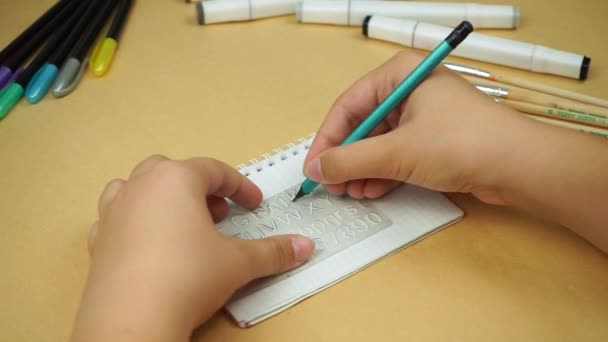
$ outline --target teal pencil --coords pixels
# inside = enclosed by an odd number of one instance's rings
[[[365,138],[379,123],[422,82],[434,68],[444,60],[473,30],[472,24],[467,21],[463,21],[446,38],[403,80],[353,132],[343,141],[341,145],[349,144]],[[292,201],[294,201],[312,192],[319,184],[307,178],[302,184],[299,191]],[[363,33],[367,36],[367,24],[372,16],[367,16],[363,23]]]

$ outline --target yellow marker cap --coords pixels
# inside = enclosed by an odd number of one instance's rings
[[[90,69],[95,76],[103,76],[109,68],[117,46],[117,41],[112,38],[104,38],[98,43],[93,52],[89,65]]]

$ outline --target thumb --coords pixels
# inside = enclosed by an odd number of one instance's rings
[[[258,278],[280,273],[291,269],[301,265],[309,259],[313,252],[315,247],[312,240],[303,236],[297,235],[279,235],[257,240],[241,240],[243,244],[241,248],[243,248],[251,266],[251,274],[253,278]]]
[[[306,164],[304,170],[306,175],[311,179],[317,182],[327,184],[337,184],[357,179],[369,179],[374,178],[402,180],[400,154],[397,150],[396,145],[392,136],[394,132],[384,134],[368,138],[346,145],[334,147],[320,153]]]

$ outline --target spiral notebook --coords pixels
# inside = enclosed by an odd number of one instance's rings
[[[239,171],[259,186],[264,194],[264,201],[259,208],[248,211],[233,205],[230,215],[218,225],[218,229],[224,234],[246,239],[257,239],[280,234],[295,233],[308,236],[315,241],[315,251],[309,261],[298,268],[283,274],[254,281],[236,293],[225,307],[240,327],[248,327],[276,314],[349,276],[380,259],[423,238],[463,218],[463,212],[440,193],[434,192],[406,184],[379,199],[361,201],[346,197],[330,195],[321,187],[294,203],[292,200],[304,178],[302,172],[303,162],[313,136],[269,153],[238,167]]]

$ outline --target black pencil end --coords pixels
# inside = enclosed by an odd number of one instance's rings
[[[474,31],[474,27],[471,23],[465,20],[460,23],[449,35],[445,40],[454,50],[462,41],[464,41],[467,36]]]

